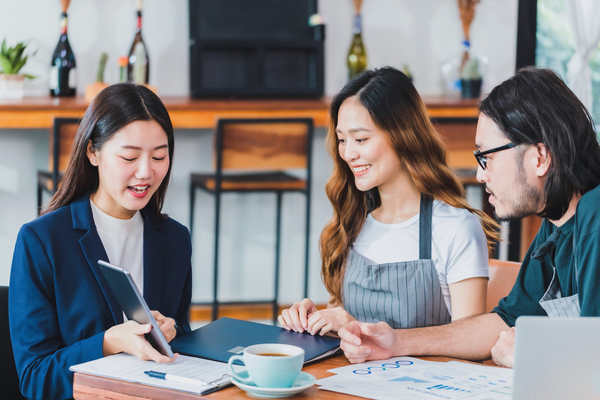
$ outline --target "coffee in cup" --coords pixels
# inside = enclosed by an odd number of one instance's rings
[[[300,373],[304,360],[304,350],[296,346],[284,344],[259,344],[245,348],[242,355],[234,355],[229,360],[229,368],[231,373],[237,381],[246,384],[253,384],[259,387],[270,388],[290,388]],[[234,361],[240,361],[246,366],[247,374],[236,372],[233,367]]]

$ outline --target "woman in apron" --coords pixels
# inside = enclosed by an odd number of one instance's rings
[[[314,334],[334,333],[350,321],[375,322],[384,321],[394,328],[411,328],[445,324],[457,319],[486,312],[487,287],[489,250],[497,237],[496,224],[490,217],[466,204],[463,185],[446,163],[446,152],[442,139],[431,123],[424,104],[409,78],[394,68],[387,67],[365,72],[349,82],[333,100],[329,112],[329,127],[326,142],[334,161],[334,171],[325,189],[335,212],[320,236],[322,276],[330,297],[327,309],[318,311],[311,300],[305,299],[282,312],[278,320],[285,329]]]

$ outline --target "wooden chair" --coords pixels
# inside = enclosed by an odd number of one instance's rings
[[[71,148],[78,128],[79,119],[73,118],[55,118],[52,130],[50,134],[50,144],[49,171],[37,171],[37,203],[38,215],[40,214],[42,206],[42,198],[43,192],[54,194],[61,177],[62,173],[68,165]]]
[[[503,261],[495,259],[490,259],[489,264],[489,272],[490,276],[488,284],[487,299],[487,312],[489,313],[493,308],[497,306],[500,300],[508,295],[515,283],[521,266],[519,262]]]
[[[281,213],[282,192],[299,192],[305,194],[306,202],[304,294],[307,298],[308,286],[310,201],[311,173],[311,153],[313,130],[313,119],[303,119],[220,119],[217,124],[215,139],[215,174],[192,174],[190,189],[190,232],[193,234],[195,193],[198,188],[215,196],[215,227],[212,320],[217,319],[219,303],[218,298],[218,261],[220,210],[221,198],[222,193],[245,192],[271,192],[276,194],[275,259],[274,298],[270,300],[249,302],[238,301],[234,304],[265,303],[273,303],[273,320],[276,321],[279,309],[277,304],[278,292]],[[305,169],[307,178],[300,178],[290,175],[287,171],[292,169]]]
[[[26,399],[21,394],[19,387],[19,379],[17,374],[10,336],[8,313],[8,299],[9,287],[5,286],[0,286],[0,375],[2,378],[2,398],[13,399]]]

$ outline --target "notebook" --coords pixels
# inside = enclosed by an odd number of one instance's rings
[[[516,324],[515,352],[513,394],[513,400],[534,399],[576,399],[580,400],[600,398],[600,318],[594,317],[565,318],[533,317],[519,317]]]
[[[277,343],[295,345],[305,350],[305,364],[333,355],[339,349],[340,339],[327,336],[313,336],[307,333],[298,333],[274,326],[223,317],[211,323],[184,335],[178,337],[170,342],[171,347],[174,352],[190,356],[194,356],[222,362],[227,362],[232,355],[242,353],[245,347],[256,344],[267,343]]]

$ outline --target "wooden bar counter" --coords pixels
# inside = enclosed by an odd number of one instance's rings
[[[312,117],[317,127],[325,127],[330,98],[298,100],[280,99],[233,100],[213,99],[196,100],[185,97],[161,97],[168,110],[175,128],[191,129],[212,128],[218,118],[257,118],[280,117]],[[0,128],[51,128],[54,117],[77,118],[82,117],[88,105],[82,97],[69,98],[27,97],[21,100],[12,101],[0,100]],[[431,118],[477,118],[479,114],[477,100],[468,100],[440,97],[424,97]]]

